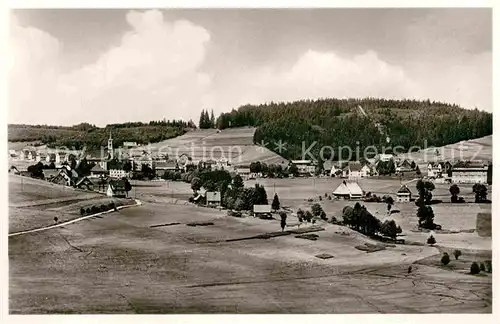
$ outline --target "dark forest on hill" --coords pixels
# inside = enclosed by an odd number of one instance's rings
[[[254,143],[273,143],[281,140],[287,142],[286,150],[279,154],[290,159],[298,159],[302,157],[304,141],[306,149],[316,141],[317,143],[311,151],[317,157],[322,146],[340,147],[348,146],[354,149],[358,143],[361,151],[368,146],[376,146],[379,151],[390,146],[403,146],[406,151],[413,146],[441,146],[492,134],[492,114],[483,111],[462,109],[458,106],[439,102],[411,100],[392,100],[367,98],[365,99],[332,99],[304,100],[287,103],[270,103],[258,105],[245,105],[228,113],[221,114],[217,120],[217,128],[222,129],[233,127],[251,126],[258,127],[254,137]],[[336,149],[334,159],[340,158]],[[270,149],[276,150],[275,145],[269,145]],[[390,144],[385,140],[390,137]],[[362,112],[359,105],[366,114]]]

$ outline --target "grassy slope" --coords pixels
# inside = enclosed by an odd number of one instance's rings
[[[191,131],[181,136],[150,145],[152,149],[167,153],[171,156],[179,156],[184,153],[193,156],[193,160],[199,160],[203,158],[213,158],[217,159],[224,157],[231,161],[237,165],[249,164],[255,161],[259,161],[271,164],[278,164],[287,161],[268,149],[259,147],[253,143],[253,137],[255,132],[255,128],[245,127],[241,128],[228,129],[218,132],[215,129]]]

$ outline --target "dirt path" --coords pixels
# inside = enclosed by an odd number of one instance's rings
[[[106,214],[113,212],[113,210],[109,210],[107,211],[98,213],[77,218],[66,222],[60,223],[54,225],[48,226],[43,227],[30,230],[17,232],[13,233],[9,233],[8,236],[11,237],[26,234],[34,233],[65,226],[82,221],[91,218],[101,215]],[[115,209],[120,210],[124,208],[133,207],[134,207],[142,205],[142,204],[139,200],[135,199],[135,205],[129,205],[119,206]]]

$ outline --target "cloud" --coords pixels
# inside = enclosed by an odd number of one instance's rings
[[[125,17],[129,27],[118,45],[102,53],[95,62],[69,72],[60,70],[60,62],[65,59],[63,44],[48,33],[34,28],[21,26],[14,16],[11,34],[13,65],[10,77],[10,94],[9,123],[40,123],[70,125],[84,121],[101,125],[117,122],[180,118],[197,120],[201,109],[212,108],[218,113],[249,103],[256,104],[272,101],[289,101],[308,98],[333,97],[341,98],[352,97],[417,98],[455,102],[468,108],[480,107],[491,111],[491,52],[461,55],[435,61],[425,59],[401,66],[390,64],[373,51],[348,56],[332,51],[319,51],[305,48],[295,60],[283,59],[291,64],[253,64],[249,66],[232,59],[233,64],[221,64],[214,70],[207,67],[207,53],[214,44],[209,31],[188,21],[166,21],[160,11],[153,10],[144,12],[131,11]],[[422,30],[414,26],[409,29],[415,37],[416,46],[423,46],[425,39]],[[453,51],[457,53],[465,50],[454,43]],[[446,46],[440,44],[439,51],[443,53]]]
[[[290,101],[308,98],[334,97],[339,98],[376,96],[377,97],[394,98],[411,97],[415,86],[414,82],[407,76],[401,67],[388,64],[379,58],[375,52],[371,51],[352,57],[344,57],[332,52],[321,52],[308,50],[290,67],[281,71],[268,66],[257,70],[237,71],[240,76],[237,83],[232,80],[222,85],[228,95],[225,99],[218,96],[216,100],[219,105],[231,107],[249,103],[257,103],[273,101]]]
[[[14,22],[14,56],[21,55],[22,61],[15,61],[11,81],[11,120],[21,119],[31,123],[75,123],[83,120],[102,125],[113,122],[136,120],[157,120],[163,118],[178,118],[197,115],[202,105],[203,96],[210,84],[210,77],[200,71],[200,66],[203,62],[210,36],[206,30],[187,21],[165,22],[161,12],[154,10],[145,12],[130,11],[125,18],[132,29],[121,38],[121,43],[102,54],[94,63],[68,73],[57,73],[57,58],[61,53],[61,47],[57,40],[45,33],[32,28],[24,28]],[[32,87],[25,87],[24,82],[31,79]],[[35,55],[29,55],[35,49]]]

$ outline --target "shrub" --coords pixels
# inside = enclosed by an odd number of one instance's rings
[[[311,210],[313,215],[317,217],[318,217],[324,212],[320,204],[318,203],[316,203],[312,205]]]
[[[97,213],[99,212],[99,208],[95,206],[92,206],[91,209],[92,214]]]
[[[480,264],[480,271],[485,272],[486,271],[485,266],[485,265],[482,261]]]
[[[475,262],[474,261],[471,265],[470,269],[470,273],[473,274],[478,274],[480,271],[479,265]]]
[[[326,214],[323,209],[320,215],[320,217],[321,219],[326,221],[328,219]]]
[[[462,254],[463,253],[459,250],[455,250],[454,253],[455,259],[458,260],[458,259]]]
[[[441,263],[444,265],[448,265],[450,262],[450,258],[448,254],[448,253],[445,252],[442,257],[441,259]]]
[[[91,209],[89,208],[86,209],[86,214],[90,214],[91,213]]]
[[[434,245],[436,242],[435,238],[431,235],[427,240],[427,244],[432,245]]]
[[[331,221],[331,223],[335,224],[338,223],[338,222],[335,216],[332,216]]]
[[[313,215],[310,211],[306,211],[304,217],[304,218],[307,222],[311,222],[312,218],[313,220]]]
[[[81,208],[80,211],[81,216],[84,216],[86,212],[84,208]]]
[[[328,196],[328,200],[332,200],[332,198],[329,194]]]
[[[107,208],[103,203],[100,207],[100,211],[106,211],[107,209]]]
[[[486,272],[491,273],[492,271],[492,264],[491,260],[487,260],[483,263],[485,263],[485,270]]]

